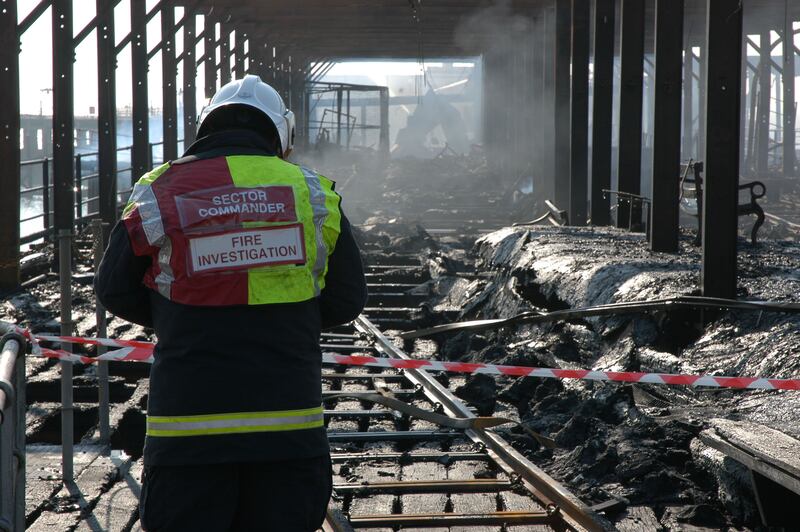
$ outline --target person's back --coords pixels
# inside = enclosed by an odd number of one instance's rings
[[[197,140],[182,158],[158,168],[139,180],[120,223],[115,227],[95,284],[99,297],[109,310],[122,317],[154,328],[158,339],[151,374],[145,452],[145,478],[141,504],[143,526],[147,530],[312,530],[321,523],[330,493],[330,465],[321,404],[321,366],[319,340],[321,329],[353,320],[365,305],[366,289],[358,251],[331,182],[313,171],[289,164],[281,158],[291,148],[291,119],[280,98],[264,103],[275,92],[253,75],[223,87],[202,116]]]

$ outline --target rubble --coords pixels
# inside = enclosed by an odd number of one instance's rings
[[[611,496],[625,498],[632,506],[650,505],[662,526],[671,529],[688,525],[701,527],[752,526],[760,523],[749,484],[742,476],[742,466],[701,444],[696,437],[714,416],[753,421],[800,438],[800,398],[796,393],[697,389],[575,381],[541,381],[497,377],[497,399],[517,409],[522,420],[532,429],[556,440],[557,450],[542,449],[533,439],[526,444],[544,469],[582,496],[597,503]],[[440,354],[449,359],[549,367],[718,374],[740,376],[796,377],[800,371],[800,317],[790,314],[731,311],[610,316],[485,332],[473,337],[467,332],[439,336]],[[533,309],[548,310],[698,294],[700,256],[689,234],[683,234],[679,255],[649,252],[644,236],[609,228],[554,228],[531,226],[502,229],[478,239],[473,251],[476,271],[491,272],[466,291],[467,278],[437,284],[451,287],[451,292],[434,292],[433,305],[460,300],[460,319],[503,318]],[[755,300],[791,301],[797,292],[800,248],[788,241],[764,241],[755,248],[741,241],[739,297]],[[494,403],[485,399],[493,389],[490,383],[472,378],[459,391],[480,410]],[[524,434],[505,434],[517,444]]]

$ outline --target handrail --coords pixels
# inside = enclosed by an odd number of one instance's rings
[[[20,168],[35,166],[41,166],[41,184],[28,187],[20,187],[20,197],[35,196],[37,192],[41,192],[42,198],[42,208],[37,214],[33,214],[20,219],[20,224],[43,218],[43,229],[30,233],[22,235],[20,239],[20,244],[28,244],[42,238],[52,238],[54,228],[51,224],[53,212],[50,207],[53,185],[51,179],[53,157],[48,157],[20,161]],[[99,157],[99,151],[76,153],[73,158],[73,169],[75,181],[75,188],[73,200],[73,208],[76,212],[75,223],[81,225],[87,221],[100,216],[98,211],[85,212],[89,209],[83,207],[100,199],[100,195],[83,197],[83,184],[87,182],[99,183],[100,177],[99,172],[95,171],[84,175],[82,162],[87,159],[93,160]],[[120,167],[118,157],[115,173],[118,179],[131,172],[132,166]],[[149,160],[153,162],[153,149],[157,146],[163,146],[164,141],[148,143]],[[117,191],[117,206],[125,203],[119,201],[119,197],[131,192],[132,188],[125,188]],[[129,145],[115,148],[117,153],[132,151],[133,146]],[[179,144],[184,139],[178,139]]]
[[[26,339],[16,332],[12,323],[0,322],[0,365],[0,531],[10,531],[24,530],[25,525],[25,373],[24,354],[26,350]]]

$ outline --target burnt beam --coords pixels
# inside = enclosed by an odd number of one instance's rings
[[[113,7],[105,0],[96,0],[97,21],[98,95],[98,164],[99,214],[101,218],[109,227],[117,220],[117,183],[116,103],[116,66],[115,33]]]
[[[565,209],[569,206],[570,146],[570,93],[571,89],[570,78],[571,38],[571,0],[556,0],[555,11],[555,19],[554,98],[555,125],[554,136],[555,146],[554,183],[554,199],[559,208]]]
[[[9,1],[0,13],[0,71],[4,72],[0,79],[0,91],[4,96],[4,103],[0,108],[0,127],[3,131],[0,135],[0,158],[6,173],[0,181],[0,226],[4,227],[0,234],[0,290],[5,291],[16,288],[20,281],[19,253],[20,241],[20,175],[19,58],[20,45],[17,30],[17,12],[16,1]]]
[[[149,113],[148,90],[148,52],[146,34],[146,24],[147,16],[145,0],[130,0],[131,14],[131,53],[132,75],[132,121],[133,135],[131,180],[133,182],[150,170],[151,158],[149,139]]]
[[[177,129],[177,93],[176,89],[177,73],[177,64],[175,48],[175,17],[174,8],[170,5],[164,5],[161,11],[161,34],[162,44],[161,48],[162,62],[162,92],[163,112],[162,121],[163,143],[163,162],[176,159],[178,146]]]
[[[712,297],[735,298],[737,275],[737,216],[739,169],[740,98],[741,90],[742,8],[740,0],[708,0],[706,78],[708,82],[706,93],[706,137],[705,175],[703,192],[702,265],[701,282],[703,295]]]
[[[56,233],[61,230],[72,230],[75,217],[74,188],[74,93],[73,84],[74,80],[73,14],[71,0],[53,0],[52,5],[53,88],[53,154],[54,222]]]
[[[593,109],[591,186],[591,220],[593,225],[610,225],[610,205],[609,196],[603,191],[611,188],[613,87],[615,4],[615,0],[596,0],[595,9]]]
[[[639,195],[641,186],[643,91],[643,77],[645,9],[644,0],[621,0],[621,28],[620,57],[621,73],[619,135],[618,190],[630,194]],[[641,223],[641,204],[637,202],[630,209],[623,194],[618,197],[617,227],[632,227]]]
[[[570,155],[569,203],[568,208],[570,222],[574,225],[585,225],[587,217],[588,169],[589,90],[590,14],[590,0],[572,0],[571,70]]]
[[[652,200],[650,212],[650,248],[655,251],[673,252],[678,250],[679,214],[679,180],[681,153],[681,122],[675,118],[680,116],[682,100],[682,72],[684,0],[656,0],[655,69],[655,89],[652,191]]]

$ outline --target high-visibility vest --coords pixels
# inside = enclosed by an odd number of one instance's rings
[[[308,169],[288,163],[277,157],[257,155],[232,155],[207,158],[187,158],[155,168],[137,181],[122,217],[136,255],[151,257],[152,263],[145,275],[144,284],[171,301],[198,306],[248,305],[300,302],[316,297],[324,287],[329,255],[333,252],[340,230],[340,197],[334,191],[334,182]]]

